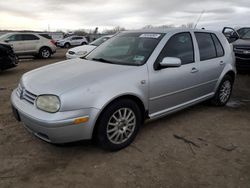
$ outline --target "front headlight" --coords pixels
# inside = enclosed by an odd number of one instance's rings
[[[82,55],[82,56],[87,54],[87,51],[79,51],[75,53],[77,54],[75,55]]]
[[[57,112],[60,108],[60,101],[58,97],[54,95],[40,95],[42,96],[38,96],[36,100],[36,105],[38,109],[48,112],[53,113]]]

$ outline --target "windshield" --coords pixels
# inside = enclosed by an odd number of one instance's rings
[[[90,43],[90,45],[97,46],[101,45],[101,44],[110,38],[111,37],[101,37],[97,39]]]
[[[4,34],[0,36],[0,40],[7,38],[10,34],[6,33],[8,34]]]
[[[117,64],[124,65],[131,65],[138,66],[144,64],[148,59],[156,47],[157,45],[164,35],[165,34],[159,33],[121,33],[116,36],[110,39],[102,45],[93,51],[87,56],[85,58],[89,60],[100,61],[100,62]]]
[[[250,28],[242,28],[237,31],[241,39],[250,39]]]

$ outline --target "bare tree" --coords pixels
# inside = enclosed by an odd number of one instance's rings
[[[103,31],[103,34],[114,34],[120,31],[122,31],[127,30],[125,28],[118,26],[117,26],[112,29],[107,29]]]

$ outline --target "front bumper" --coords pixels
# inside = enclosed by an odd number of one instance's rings
[[[38,109],[33,105],[24,100],[22,100],[17,96],[16,91],[17,90],[13,90],[11,97],[11,102],[14,110],[18,115],[26,128],[32,133],[36,136],[48,142],[55,143],[65,143],[77,141],[82,140],[91,139],[94,127],[97,117],[99,113],[99,110],[94,108],[83,109],[71,111],[59,112],[53,114],[42,111]],[[84,117],[89,116],[89,121],[85,123],[78,124],[74,124],[75,119],[80,117]]]

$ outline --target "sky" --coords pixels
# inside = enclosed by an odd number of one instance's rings
[[[250,26],[250,0],[0,0],[0,30],[8,29],[17,30],[47,30],[54,31],[58,30],[69,31],[80,29],[93,29],[98,26],[99,30],[109,29],[118,26],[128,29],[139,29],[147,25],[159,26],[162,25],[173,25],[178,26],[189,23],[195,23],[203,10],[205,11],[198,25],[198,29],[204,27],[208,29],[220,30],[224,26],[240,27],[241,26]]]

